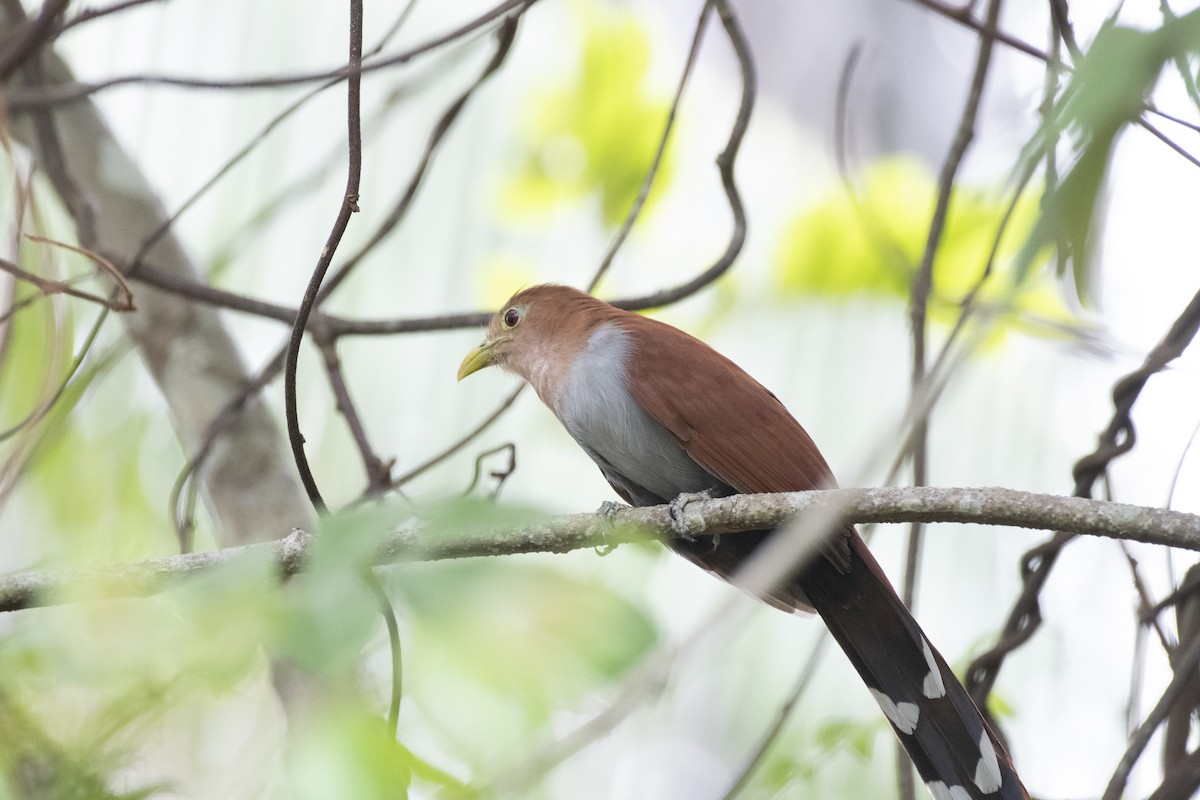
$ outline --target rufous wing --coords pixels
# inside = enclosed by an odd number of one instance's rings
[[[621,320],[633,338],[634,347],[628,365],[630,390],[641,409],[665,427],[680,443],[689,455],[702,467],[742,493],[797,491],[836,486],[830,469],[812,439],[773,394],[729,360],[690,335],[658,321],[631,314]]]

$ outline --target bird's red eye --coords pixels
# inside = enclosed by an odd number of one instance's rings
[[[510,328],[515,326],[521,321],[521,314],[519,310],[515,308],[510,308],[504,312],[503,321],[505,326]]]

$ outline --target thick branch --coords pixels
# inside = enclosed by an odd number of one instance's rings
[[[166,216],[160,202],[141,171],[116,140],[97,108],[87,101],[57,112],[22,115],[12,132],[38,159],[74,220],[81,245],[122,265]],[[138,311],[120,316],[171,410],[177,432],[188,452],[199,446],[206,428],[249,378],[228,329],[214,309],[142,286],[137,293]],[[249,401],[230,435],[215,450],[202,477],[225,543],[246,543],[272,526],[307,526],[312,515],[288,459],[277,428],[265,404],[259,398]],[[193,283],[199,272],[175,235],[165,235],[147,254],[165,273]],[[48,51],[26,64],[25,84],[55,86],[72,82],[73,74],[57,56]],[[0,28],[20,20],[20,2],[0,2]]]
[[[797,514],[838,508],[843,519],[850,522],[959,522],[1062,531],[1157,544],[1200,551],[1200,516],[1163,509],[994,488],[914,488],[840,489],[836,490],[759,495],[741,495],[686,504],[684,519],[693,535],[729,535],[740,531],[779,527]],[[373,562],[382,564],[541,552],[561,552],[674,536],[667,506],[620,510],[610,518],[590,513],[549,518],[519,526],[478,532],[420,526],[391,534]],[[278,541],[82,570],[29,573],[0,578],[0,612],[67,602],[61,591],[100,585],[113,597],[145,596],[160,591],[172,580],[244,557],[269,553],[285,577],[301,571],[312,537],[298,530]]]

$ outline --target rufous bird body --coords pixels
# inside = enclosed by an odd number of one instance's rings
[[[832,473],[813,441],[775,396],[733,363],[690,335],[663,323],[619,309],[569,287],[542,284],[515,294],[491,320],[485,342],[463,360],[458,379],[490,365],[500,366],[525,378],[622,498],[634,506],[664,505],[685,494],[706,492],[715,497],[743,493],[798,491],[835,486]],[[936,800],[1020,800],[1028,797],[1004,749],[963,688],[905,607],[854,528],[847,527],[817,556],[761,599],[785,610],[816,609],[880,705]],[[703,540],[682,536],[669,542],[671,549],[726,579],[772,531],[759,531]]]

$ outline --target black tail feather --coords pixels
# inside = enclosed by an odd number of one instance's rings
[[[815,558],[796,579],[794,589],[801,590],[822,618],[884,711],[926,785],[937,800],[1028,800],[1028,796],[1003,746],[956,677],[912,617],[857,534],[850,538],[850,569],[843,571],[826,558]]]

